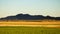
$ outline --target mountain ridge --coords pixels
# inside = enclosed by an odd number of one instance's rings
[[[56,20],[60,20],[60,17],[55,17],[47,16],[39,15],[35,15],[23,14],[18,14],[14,16],[8,16],[4,18],[0,18],[0,20],[42,20],[47,19]]]

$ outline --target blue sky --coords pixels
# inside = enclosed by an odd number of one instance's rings
[[[25,14],[38,15],[42,15],[47,16],[48,15],[58,17],[59,16],[60,18],[60,0],[0,0],[0,17],[5,17],[11,15],[15,15],[21,13]]]

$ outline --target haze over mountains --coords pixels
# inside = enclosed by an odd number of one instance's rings
[[[60,17],[55,17],[47,16],[39,15],[35,15],[23,14],[18,14],[15,16],[8,16],[4,18],[0,18],[0,20],[42,20],[47,19],[56,20],[60,20]]]

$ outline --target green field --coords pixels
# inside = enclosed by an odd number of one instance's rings
[[[0,34],[60,34],[60,28],[54,28],[42,27],[33,27],[21,26],[0,26]]]

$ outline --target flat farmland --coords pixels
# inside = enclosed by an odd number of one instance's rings
[[[60,27],[60,21],[24,21],[20,20],[22,21],[2,21],[0,22],[0,26],[35,26],[33,27],[38,26],[42,27],[40,26],[45,27]]]
[[[56,27],[58,28],[51,27],[53,28],[49,27],[35,27],[23,26],[0,26],[0,34],[60,34],[60,28]]]
[[[60,21],[0,21],[0,34],[60,34]]]

